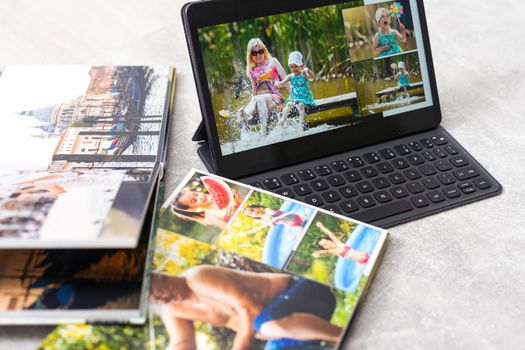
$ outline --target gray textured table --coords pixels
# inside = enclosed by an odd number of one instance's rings
[[[511,0],[493,1],[485,0],[427,1],[427,13],[443,116],[443,125],[504,185],[504,193],[497,197],[393,228],[389,247],[366,301],[351,331],[352,348],[385,349],[481,349],[501,348],[516,349],[525,347],[525,241],[524,180],[525,170],[525,49],[520,15],[525,11],[525,2]],[[138,0],[106,0],[58,1],[1,0],[0,8],[0,63],[165,64],[178,68],[176,107],[171,133],[167,192],[171,190],[191,167],[203,168],[189,137],[199,122],[200,114],[179,14],[183,1],[175,0],[142,1]],[[0,349],[33,349],[51,328],[47,327],[0,327]]]

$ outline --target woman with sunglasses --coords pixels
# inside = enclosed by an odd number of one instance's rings
[[[247,63],[247,75],[251,83],[252,93],[252,98],[245,108],[241,108],[238,115],[243,122],[247,122],[256,117],[259,117],[260,130],[261,136],[266,136],[268,129],[268,117],[273,112],[277,113],[283,109],[284,100],[276,84],[287,76],[283,67],[277,59],[271,56],[263,42],[258,38],[253,38],[248,42],[246,59]],[[289,85],[285,83],[285,87],[289,90]]]

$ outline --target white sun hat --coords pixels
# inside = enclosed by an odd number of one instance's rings
[[[288,63],[288,65],[294,64],[298,66],[303,66],[303,58],[302,54],[298,51],[294,51],[289,54]]]
[[[402,61],[401,60],[398,64],[399,69],[400,68],[403,68],[404,70],[405,66],[405,63]]]
[[[375,15],[376,22],[380,23],[379,22],[381,19],[382,13],[385,11],[389,12],[389,10],[385,8],[378,8],[375,14]]]

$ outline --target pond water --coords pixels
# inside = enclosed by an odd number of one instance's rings
[[[238,109],[245,106],[251,99],[250,91],[242,91],[238,99],[234,99],[233,92],[223,93],[214,93],[213,98],[213,104],[217,128],[223,154],[228,154],[300,137],[333,129],[350,123],[355,120],[350,107],[343,107],[311,114],[306,117],[307,131],[299,132],[299,126],[296,120],[292,118],[284,128],[272,127],[268,135],[262,139],[257,126],[252,127],[249,131],[242,131],[236,117]],[[330,97],[348,93],[355,92],[355,85],[353,79],[348,77],[340,77],[326,80],[322,79],[311,83],[310,87],[315,99]],[[288,91],[282,89],[284,99],[288,98]],[[221,111],[229,117],[221,116]]]

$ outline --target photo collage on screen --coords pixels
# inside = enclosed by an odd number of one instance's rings
[[[188,320],[188,304],[182,301],[185,295],[204,293],[209,298],[228,304],[232,298],[241,298],[242,307],[254,306],[250,327],[266,341],[252,339],[249,347],[255,349],[280,345],[283,340],[290,346],[322,346],[328,350],[335,346],[354,311],[359,298],[378,258],[386,237],[385,231],[341,217],[322,212],[313,207],[208,174],[193,171],[163,205],[159,220],[151,290],[152,298],[160,309],[158,313],[168,334],[180,333],[183,326],[172,320],[184,320],[185,324],[196,322],[212,323],[210,317],[227,318],[220,310],[213,316],[192,310]],[[229,349],[243,331],[240,325],[219,322],[211,327],[195,327],[193,339],[206,339],[197,349],[214,349],[217,344]],[[287,338],[272,333],[274,322],[294,322],[297,313],[308,314],[308,320],[301,321],[305,331],[315,324],[323,323],[324,331],[313,341],[291,335]],[[320,301],[316,307],[310,307],[310,297]],[[225,340],[221,328],[232,330]],[[259,290],[271,291],[267,296]]]
[[[381,113],[425,102],[425,96],[410,0],[399,0],[362,6],[362,2],[350,2],[208,27],[199,29],[199,40],[203,56],[222,155],[227,155],[360,123],[382,117]]]

